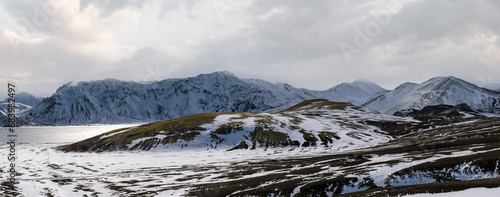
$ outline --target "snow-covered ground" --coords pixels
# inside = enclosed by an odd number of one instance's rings
[[[333,166],[328,163],[343,159],[325,159],[329,156],[349,153],[351,152],[337,152],[320,147],[316,148],[284,148],[228,151],[220,150],[187,150],[175,152],[144,151],[128,152],[80,153],[66,153],[58,151],[52,148],[62,144],[19,144],[18,151],[17,171],[21,173],[17,191],[23,196],[43,196],[49,194],[63,197],[88,195],[107,196],[118,196],[128,194],[132,194],[144,196],[179,196],[184,195],[192,189],[204,184],[264,177],[267,175],[285,173],[319,167],[319,171],[303,174],[289,174],[288,178],[265,183],[257,186],[261,188],[267,185],[292,180],[313,180],[317,177],[331,172],[335,176],[341,176],[362,178],[367,177],[373,178],[376,185],[384,187],[390,174],[410,166],[447,157],[452,157],[471,154],[469,150],[460,151],[453,154],[440,154],[428,159],[419,160],[410,154],[393,154],[381,156],[367,155],[368,162],[355,166]],[[240,170],[246,170],[255,163],[272,161],[293,160],[307,161],[295,163],[288,167],[270,170],[263,168],[257,171],[236,177],[231,177],[227,174]],[[367,189],[358,182],[345,187],[342,193],[360,191]],[[322,160],[311,162],[306,159],[312,156],[317,157],[326,156]],[[396,165],[384,162],[395,160],[404,161]],[[6,167],[7,161],[4,154],[0,164]],[[5,181],[6,173],[2,173],[1,181]],[[8,147],[4,144],[0,148],[4,150]],[[301,184],[295,190],[300,191]],[[267,163],[272,166],[277,163]],[[413,184],[426,183],[424,181]],[[245,191],[234,191],[236,193]]]
[[[18,149],[17,171],[21,173],[17,187],[18,192],[24,197],[43,196],[49,193],[55,196],[65,197],[98,194],[98,196],[118,196],[124,193],[119,189],[126,186],[126,190],[130,190],[137,194],[150,192],[156,196],[177,196],[185,194],[186,190],[196,185],[226,180],[218,177],[230,170],[231,165],[246,165],[250,161],[254,162],[272,159],[298,158],[308,155],[327,155],[332,153],[320,148],[274,149],[240,150],[228,151],[220,150],[196,151],[188,150],[176,152],[147,152],[143,151],[133,152],[78,153],[66,153],[58,151],[52,148],[63,144],[19,144]],[[262,176],[270,172],[263,172],[249,175],[241,178],[247,178],[255,176]],[[6,155],[2,155],[1,166],[8,166]],[[6,181],[6,173],[2,173],[1,181]],[[0,148],[5,151],[7,145],[3,144]]]
[[[490,179],[494,181],[499,177],[498,143],[490,139],[500,139],[500,122],[498,118],[459,119],[441,119],[442,126],[435,126],[434,122],[418,121],[412,119],[369,113],[362,109],[327,110],[321,106],[316,106],[317,101],[303,107],[277,114],[263,113],[242,114],[238,113],[217,115],[214,120],[202,125],[207,130],[215,130],[216,126],[234,121],[239,122],[243,127],[254,127],[257,118],[267,121],[269,126],[290,122],[313,133],[321,132],[326,127],[340,137],[332,141],[331,145],[262,147],[254,149],[243,149],[228,151],[224,148],[192,148],[176,149],[167,151],[165,147],[148,151],[72,152],[61,152],[53,148],[68,143],[21,143],[16,146],[18,158],[16,166],[19,173],[19,182],[16,189],[11,190],[1,183],[0,191],[14,193],[19,192],[18,196],[139,196],[243,196],[257,193],[278,196],[300,196],[309,192],[320,191],[327,195],[356,192],[374,188],[395,187],[405,185],[423,184],[440,182],[434,176],[446,171],[446,177],[462,181],[481,179]],[[363,123],[366,120],[387,121],[392,130],[384,131],[375,131],[380,127]],[[229,135],[226,139],[235,144],[241,136]],[[8,162],[5,151],[0,161],[0,165],[7,166]],[[276,131],[288,133],[293,138],[291,131],[276,125]],[[402,133],[398,130],[405,130],[408,134],[391,137],[389,132]],[[117,131],[104,136],[120,135],[128,131]],[[5,182],[7,174],[3,168],[0,179]],[[0,149],[7,150],[7,144],[0,144]],[[354,134],[364,134],[359,140]],[[292,120],[292,116],[300,120]]]
[[[492,197],[499,196],[500,194],[500,188],[471,188],[473,189],[469,189],[461,191],[451,192],[447,193],[431,194],[423,194],[405,195],[404,197],[455,197],[470,197],[475,196],[488,197]]]

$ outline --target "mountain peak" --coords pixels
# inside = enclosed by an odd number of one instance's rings
[[[425,87],[435,90],[448,90],[452,88],[453,87],[466,89],[471,92],[474,92],[481,88],[476,85],[459,78],[452,76],[443,76],[439,77],[434,77],[421,84]]]
[[[34,106],[41,102],[42,98],[41,97],[37,97],[29,93],[25,92],[20,92],[16,94],[16,102],[24,104],[31,106]],[[8,102],[6,98],[4,102]]]
[[[414,87],[418,86],[418,84],[410,82],[406,82],[396,87],[394,90],[408,89],[412,89]]]
[[[327,91],[332,92],[349,92],[354,91],[363,92],[370,95],[379,92],[386,91],[386,90],[375,83],[368,80],[362,79],[357,79],[352,82],[345,82],[337,85],[327,90]]]
[[[201,74],[197,76],[208,76],[217,77],[221,76],[230,77],[236,77],[237,79],[237,76],[230,72],[226,71],[219,71],[210,73],[205,74]]]
[[[427,82],[444,82],[448,81],[463,82],[470,83],[466,81],[457,77],[453,76],[437,76],[439,77],[434,77],[426,81]]]

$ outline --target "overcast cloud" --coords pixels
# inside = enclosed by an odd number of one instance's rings
[[[492,0],[469,1],[465,0],[449,1],[422,0],[406,1],[299,1],[289,0],[261,1],[225,0],[126,1],[60,0],[22,0],[0,2],[0,82],[15,81],[20,89],[41,96],[50,96],[60,85],[72,81],[112,78],[136,81],[195,76],[199,74],[225,70],[244,78],[259,78],[273,82],[283,82],[298,87],[320,90],[329,88],[339,83],[360,78],[371,80],[386,88],[391,89],[406,81],[419,83],[432,77],[453,75],[480,85],[500,82],[500,10],[500,2]]]

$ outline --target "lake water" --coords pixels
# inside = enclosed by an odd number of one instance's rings
[[[14,128],[17,135],[16,142],[19,143],[71,143],[83,140],[106,132],[117,129],[127,127],[135,126],[140,124],[116,124],[112,125],[103,125],[81,126],[28,126],[18,127]],[[9,134],[9,127],[0,127],[0,144],[6,143],[10,139],[6,136]]]

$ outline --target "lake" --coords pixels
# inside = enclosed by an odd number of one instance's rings
[[[136,126],[140,124],[114,124],[112,125],[102,125],[80,126],[26,126],[18,127],[14,128],[17,135],[16,142],[19,143],[71,143],[83,140],[106,132],[117,129],[127,127]],[[9,127],[0,127],[0,143],[5,143],[10,139],[6,136],[9,134]]]

